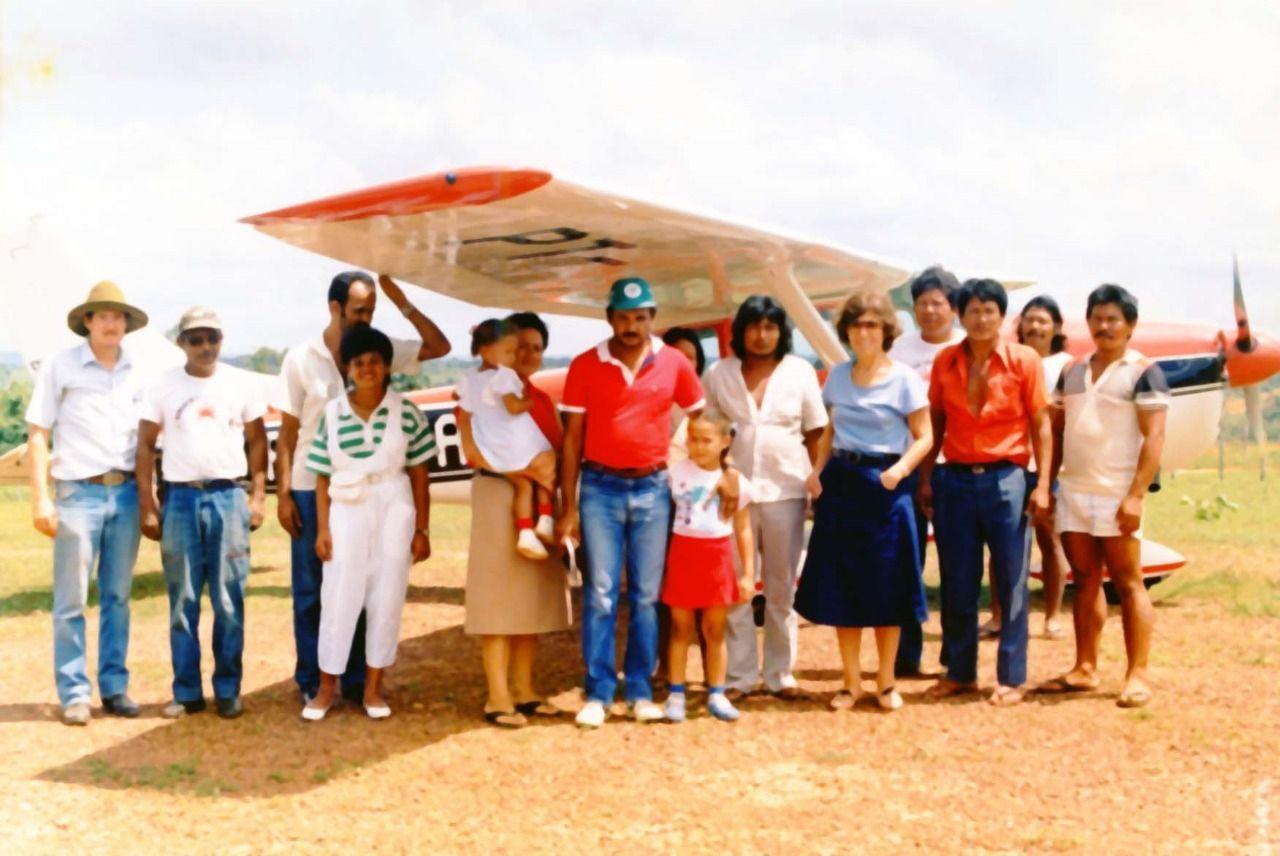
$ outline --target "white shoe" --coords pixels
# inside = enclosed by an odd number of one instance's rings
[[[554,544],[554,519],[549,515],[543,514],[538,518],[533,530],[536,536],[545,543],[550,544]]]
[[[900,695],[892,685],[877,695],[877,702],[880,707],[887,711],[895,711],[901,708],[904,702]]]
[[[651,700],[639,700],[628,705],[628,714],[630,718],[639,723],[649,723],[663,720],[665,716],[663,709]]]
[[[388,718],[391,714],[390,706],[385,705],[365,705],[364,709],[368,717],[375,720]]]
[[[309,704],[303,707],[301,714],[302,719],[308,721],[319,721],[324,719],[330,707],[318,708],[320,707],[313,707]]]
[[[545,547],[538,538],[533,529],[520,529],[517,540],[516,549],[519,554],[531,560],[545,560],[549,555]]]
[[[576,724],[581,727],[594,729],[602,726],[606,719],[606,711],[604,705],[598,701],[588,701],[575,717]]]

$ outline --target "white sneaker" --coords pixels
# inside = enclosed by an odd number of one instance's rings
[[[519,554],[531,560],[545,560],[549,555],[545,547],[538,538],[533,529],[520,529],[517,540],[516,549]]]
[[[709,695],[707,705],[708,711],[718,720],[729,722],[735,721],[740,717],[740,713],[724,694],[716,692]]]
[[[675,723],[684,722],[686,719],[686,698],[684,693],[676,693],[672,692],[667,698],[664,710],[665,718],[670,722]]]
[[[575,717],[575,722],[579,727],[595,729],[601,727],[606,721],[606,711],[604,705],[598,701],[588,701]]]
[[[550,515],[542,514],[537,520],[533,529],[536,536],[545,543],[550,544],[554,544],[554,520]]]
[[[628,714],[630,718],[639,723],[649,723],[663,720],[665,716],[662,708],[651,700],[639,700],[628,705]]]

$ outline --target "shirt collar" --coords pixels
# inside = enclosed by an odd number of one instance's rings
[[[635,374],[623,362],[613,357],[608,346],[610,339],[603,340],[596,347],[596,354],[601,363],[616,365],[619,369],[629,387],[634,381],[635,377],[644,367],[646,363],[655,358],[658,352],[665,346],[659,337],[650,336],[650,352],[641,363]]]
[[[1011,345],[1002,339],[997,342],[992,352],[1000,361],[1006,369],[1012,366]],[[955,346],[953,361],[962,357],[967,353],[967,343],[968,341],[967,336]]]
[[[77,349],[77,355],[80,365],[84,366],[97,363],[97,359],[94,354],[86,338]],[[112,370],[120,368],[132,367],[128,349],[122,344],[120,347],[120,356]]]

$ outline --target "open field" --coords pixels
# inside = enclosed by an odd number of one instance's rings
[[[173,723],[158,718],[170,681],[165,594],[155,545],[146,544],[136,572],[130,666],[144,717],[131,721],[96,717],[88,729],[69,729],[56,722],[51,664],[49,543],[30,529],[25,491],[0,493],[0,839],[6,852],[290,852],[312,850],[584,852],[625,848],[797,852],[919,847],[949,850],[1272,852],[1280,845],[1280,480],[1259,484],[1256,463],[1236,458],[1223,484],[1209,467],[1170,478],[1150,503],[1146,534],[1187,554],[1189,566],[1156,589],[1158,623],[1152,670],[1157,697],[1149,708],[1126,712],[1114,707],[1124,656],[1118,619],[1108,622],[1102,692],[1072,699],[1043,699],[1006,711],[971,701],[919,704],[923,681],[904,681],[905,709],[889,716],[864,707],[850,714],[827,713],[824,699],[837,687],[838,661],[832,635],[821,628],[803,627],[798,676],[815,699],[792,704],[753,698],[741,722],[727,727],[697,712],[685,725],[640,727],[617,719],[597,733],[580,733],[568,718],[511,733],[488,728],[479,717],[484,694],[476,646],[461,631],[467,509],[436,508],[434,558],[413,570],[399,663],[392,672],[393,719],[376,724],[347,709],[318,724],[301,723],[293,684],[287,540],[273,522],[256,537],[247,609],[246,716],[231,723],[206,714]],[[540,653],[540,684],[563,708],[576,709],[580,662],[573,633],[550,638]],[[1032,639],[1030,673],[1034,683],[1071,665],[1072,642]],[[1211,501],[1220,493],[1232,504],[1218,518],[1180,500]],[[926,663],[937,662],[937,612],[926,635]],[[983,681],[993,682],[993,646],[983,643]]]

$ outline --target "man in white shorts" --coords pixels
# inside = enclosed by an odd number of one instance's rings
[[[1140,557],[1142,501],[1158,471],[1170,397],[1168,383],[1156,362],[1127,347],[1137,322],[1137,300],[1119,285],[1102,285],[1089,294],[1086,319],[1097,350],[1064,368],[1054,394],[1054,448],[1062,451],[1055,463],[1060,486],[1055,520],[1077,588],[1073,606],[1077,660],[1071,671],[1040,686],[1042,693],[1095,690],[1101,682],[1096,671],[1098,643],[1107,614],[1105,601],[1099,595],[1104,567],[1109,568],[1112,583],[1120,596],[1128,665],[1124,687],[1116,703],[1122,707],[1141,707],[1151,699],[1146,672],[1154,614],[1143,580]]]

